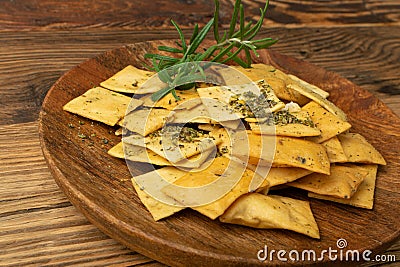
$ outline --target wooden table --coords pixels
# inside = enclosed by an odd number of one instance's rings
[[[143,1],[111,0],[64,1],[46,0],[36,1],[0,0],[0,256],[0,266],[25,265],[69,265],[120,266],[133,265],[160,266],[161,264],[128,249],[106,236],[86,220],[70,203],[55,183],[48,169],[41,151],[38,136],[38,116],[43,99],[52,84],[66,71],[85,60],[105,51],[126,44],[147,40],[173,39],[178,37],[169,22],[173,17],[188,33],[196,21],[203,25],[211,18],[213,11],[213,0],[190,1],[175,1],[163,0]],[[374,94],[390,107],[396,114],[400,116],[400,1],[364,0],[328,1],[272,0],[261,36],[270,36],[281,40],[272,48],[285,54],[306,60],[332,71],[336,72]],[[221,0],[222,27],[230,20],[233,0]],[[244,1],[249,19],[258,17],[258,9],[263,4],[261,0],[253,1]],[[400,259],[400,240],[385,252],[396,255],[398,262],[385,265],[398,266]],[[363,266],[369,266],[380,263],[370,263]]]

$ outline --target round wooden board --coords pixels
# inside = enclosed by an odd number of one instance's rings
[[[374,210],[366,210],[329,202],[311,199],[311,206],[320,229],[321,239],[317,240],[286,230],[260,230],[213,221],[189,209],[183,211],[159,222],[155,222],[137,197],[130,182],[130,174],[123,160],[113,158],[105,152],[121,139],[113,134],[114,128],[73,115],[62,110],[63,105],[109,77],[130,63],[140,68],[144,60],[143,55],[154,50],[159,44],[173,44],[168,41],[158,41],[133,44],[107,52],[84,62],[61,77],[50,90],[45,98],[40,116],[40,138],[44,154],[55,180],[75,206],[94,224],[108,235],[134,250],[169,265],[195,265],[205,266],[224,265],[237,266],[264,265],[271,262],[260,262],[257,258],[257,252],[267,246],[269,250],[314,250],[318,253],[325,249],[337,249],[336,243],[339,238],[345,238],[348,244],[345,250],[371,250],[375,253],[382,252],[400,236],[400,217],[399,213],[400,189],[399,147],[400,127],[400,119],[387,107],[371,94],[338,75],[306,62],[282,55],[271,50],[262,52],[256,61],[271,64],[284,71],[293,74],[330,92],[330,99],[347,113],[354,131],[362,134],[381,152],[387,161],[387,166],[379,166]],[[292,190],[288,194],[300,199],[308,198],[303,192]],[[317,262],[296,262],[299,264],[330,263],[326,254],[324,260]],[[282,265],[286,263],[277,260],[275,255],[273,264]],[[146,165],[138,165],[138,173],[143,171]],[[77,134],[85,134],[91,138],[81,139]]]

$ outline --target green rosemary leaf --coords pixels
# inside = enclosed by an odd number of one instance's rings
[[[211,61],[216,62],[217,62],[224,56],[229,52],[230,52],[233,47],[235,46],[235,42],[234,44],[233,42],[228,45],[230,46],[228,46],[219,52]]]
[[[243,43],[238,49],[237,47],[237,50],[225,59],[222,61],[220,62],[223,63],[227,62],[231,60],[238,55],[241,51],[242,50],[246,47],[245,46]]]
[[[241,0],[236,0],[234,7],[233,13],[230,25],[228,36],[228,38],[231,38],[233,35],[235,30],[237,19],[238,14],[241,3]]]
[[[215,5],[214,18],[214,37],[217,42],[220,42],[220,38],[218,29],[219,19],[219,0],[214,0]]]
[[[174,87],[171,91],[171,92],[175,99],[179,101],[181,99],[179,98],[181,97],[177,96],[175,88]]]
[[[246,63],[249,65],[251,65],[252,61],[250,51],[249,50],[245,50],[246,59]]]
[[[211,57],[213,54],[218,48],[216,46],[213,46],[209,47],[206,51],[201,54],[199,54],[193,59],[196,61],[203,61]]]
[[[158,60],[162,60],[174,62],[178,62],[180,60],[177,58],[156,54],[145,54],[145,56],[143,56],[147,59],[148,58]]]
[[[158,50],[167,52],[176,53],[183,53],[183,51],[179,49],[173,47],[163,46],[158,46]]]
[[[239,30],[240,34],[240,40],[243,41],[244,35],[244,19],[245,21],[244,14],[244,8],[242,4],[240,4],[240,26]]]
[[[162,89],[156,92],[151,95],[151,100],[155,102],[159,100],[171,92],[173,88],[172,88],[168,86],[168,87]]]
[[[269,4],[269,0],[267,0],[265,5],[264,9],[260,9],[261,14],[259,19],[256,24],[253,32],[247,36],[247,40],[251,40],[256,36],[263,24],[263,20],[264,20],[267,9]]]
[[[213,25],[214,21],[214,18],[212,18],[202,29],[199,33],[194,39],[192,43],[188,49],[186,51],[183,58],[185,58],[190,54],[194,53],[201,43],[205,38],[210,29]]]
[[[199,27],[197,23],[196,23],[191,37],[190,40],[189,44],[192,44],[194,39],[195,39],[198,34],[199,30]]]
[[[244,68],[248,68],[252,65],[250,64],[248,64],[239,58],[239,57],[235,56],[237,57],[233,57],[232,60]],[[233,54],[230,52],[227,54],[230,56]]]
[[[178,32],[181,42],[182,48],[184,52],[187,50],[187,47],[184,35],[181,29],[178,24],[176,24],[174,20],[171,19],[171,22]]]
[[[268,41],[264,43],[259,43],[255,44],[255,48],[258,50],[263,49],[265,49],[269,47],[278,42],[278,40],[273,40],[275,39]]]

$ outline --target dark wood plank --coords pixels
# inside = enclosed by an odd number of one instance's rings
[[[156,34],[150,31],[139,32],[123,31],[105,31],[91,30],[78,32],[57,31],[53,32],[3,32],[0,36],[0,109],[0,124],[27,122],[37,119],[38,113],[44,96],[53,83],[65,72],[85,60],[107,50],[121,46],[125,44],[148,40],[178,38],[174,30]],[[391,107],[396,113],[400,115],[400,78],[397,72],[400,67],[400,26],[398,27],[322,28],[300,28],[292,29],[274,28],[262,31],[261,36],[271,36],[280,40],[272,49],[288,55],[303,59],[338,73],[374,94]]]
[[[54,30],[67,29],[72,30],[92,28],[121,29],[132,29],[136,30],[173,28],[169,21],[171,17],[178,22],[185,28],[196,23],[204,24],[211,18],[214,7],[213,1],[193,1],[189,0],[179,1],[157,0],[153,1],[101,0],[80,1],[74,0],[64,4],[54,0],[28,1],[8,1],[2,0],[0,11],[0,30],[24,30],[31,29]],[[266,22],[268,25],[281,26],[297,26],[301,25],[316,26],[325,26],[366,24],[370,25],[377,24],[392,24],[399,25],[400,17],[398,10],[400,9],[400,1],[366,0],[322,1],[275,0],[271,1]],[[246,10],[246,15],[250,20],[259,15],[259,8],[264,5],[265,0],[243,0]],[[230,19],[234,0],[221,0],[221,17],[222,23],[227,23]]]
[[[69,123],[77,124],[82,118],[73,115],[67,116],[61,107],[71,99],[84,92],[91,83],[96,84],[107,76],[128,64],[138,65],[143,59],[143,55],[140,51],[152,51],[157,44],[140,43],[127,48],[122,48],[103,54],[95,59],[85,62],[65,75],[52,89],[46,98],[41,115],[40,128],[45,157],[56,180],[68,197],[88,218],[104,232],[131,248],[150,257],[172,265],[198,264],[204,266],[219,264],[228,264],[241,266],[262,264],[255,257],[255,253],[266,244],[271,247],[289,250],[295,248],[299,249],[326,248],[335,243],[338,238],[346,238],[349,242],[349,249],[362,250],[368,248],[379,254],[399,237],[400,216],[394,211],[400,198],[400,188],[396,186],[399,169],[399,154],[398,147],[400,119],[371,94],[336,74],[302,61],[274,52],[263,52],[259,60],[269,63],[318,85],[330,92],[332,100],[347,113],[355,131],[363,134],[384,156],[389,165],[380,168],[377,185],[375,206],[373,212],[315,200],[310,201],[321,231],[322,240],[312,240],[287,231],[263,231],[223,224],[217,221],[212,221],[188,209],[160,222],[155,222],[135,194],[129,180],[130,176],[124,161],[108,157],[98,138],[106,138],[115,144],[119,138],[115,137],[109,127],[96,123],[93,128],[88,120],[79,131],[89,135],[94,132],[96,136],[92,146],[78,137],[76,129],[72,130],[68,128]],[[304,198],[300,193],[295,197]]]

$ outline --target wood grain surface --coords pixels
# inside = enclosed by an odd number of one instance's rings
[[[196,22],[205,23],[212,15],[212,1],[165,1],[158,0],[147,3],[143,1],[64,1],[44,0],[38,1],[0,0],[0,212],[0,266],[30,265],[41,266],[73,265],[96,266],[159,265],[158,263],[130,250],[104,235],[71,205],[55,183],[46,165],[39,146],[37,119],[44,96],[55,81],[68,70],[87,59],[122,45],[150,40],[178,38],[168,21],[171,17],[181,23],[183,28],[188,29]],[[308,61],[335,72],[374,94],[393,110],[396,114],[400,116],[400,85],[398,73],[400,66],[400,1],[372,1],[368,0],[328,1],[272,0],[262,35],[280,38],[280,42],[274,46],[274,50]],[[248,18],[255,19],[259,16],[258,8],[263,4],[259,1],[244,1]],[[221,1],[221,15],[224,25],[229,19],[232,1]],[[386,251],[385,255],[396,255],[400,261],[400,246],[398,242]],[[364,266],[382,265],[397,267],[398,263],[370,262]]]

